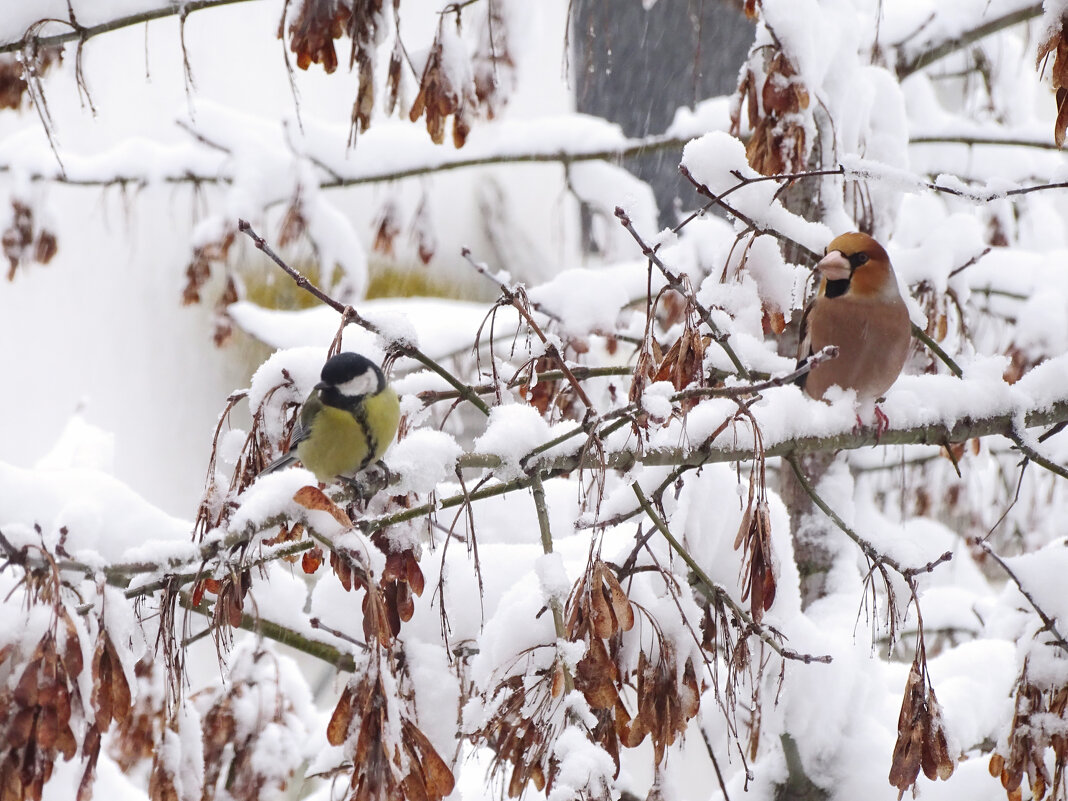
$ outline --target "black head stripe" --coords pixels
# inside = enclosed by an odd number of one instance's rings
[[[380,376],[381,374],[373,362],[362,355],[350,352],[344,352],[336,355],[327,360],[321,372],[321,380],[334,385],[340,385],[372,369]]]
[[[827,281],[825,295],[828,298],[835,298],[843,295],[848,291],[850,284],[850,278]]]

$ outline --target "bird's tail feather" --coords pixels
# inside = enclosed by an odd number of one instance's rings
[[[274,461],[261,471],[259,475],[271,473],[295,463],[299,459],[295,453],[287,453]]]

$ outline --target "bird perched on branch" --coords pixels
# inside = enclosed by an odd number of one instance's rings
[[[378,461],[395,437],[400,416],[398,395],[387,383],[379,367],[362,355],[345,351],[329,358],[322,369],[321,379],[303,403],[291,436],[289,451],[262,471],[268,473],[286,467],[299,459],[321,482],[327,483],[339,477],[351,477]]]
[[[806,309],[802,318],[798,365],[802,365],[814,353],[831,344],[839,347],[838,357],[815,367],[798,381],[806,394],[817,399],[823,398],[828,388],[834,385],[855,390],[859,401],[874,402],[892,385],[902,370],[910,344],[911,327],[906,305],[899,292],[897,282],[888,255],[882,246],[868,235],[855,232],[838,236],[828,245],[825,257],[816,265],[822,277],[817,295]],[[884,413],[875,406],[877,436],[886,430],[888,421]]]

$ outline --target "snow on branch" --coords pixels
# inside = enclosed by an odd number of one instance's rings
[[[963,409],[956,414],[932,416],[926,421],[908,427],[890,427],[878,438],[873,428],[845,428],[840,431],[817,435],[777,436],[764,428],[765,456],[772,457],[819,452],[834,452],[883,445],[918,445],[943,446],[998,434],[1011,439],[1019,437],[1018,427],[1029,428],[1050,426],[1068,419],[1068,397],[1051,402],[1043,401],[1032,408],[1011,405],[977,417]],[[649,448],[639,455],[630,449],[606,451],[602,460],[588,455],[545,456],[532,461],[530,469],[566,472],[600,466],[616,470],[625,470],[637,464],[648,466],[698,467],[710,463],[747,461],[755,456],[752,443],[738,444],[749,439],[740,432],[732,429],[729,443],[706,442],[692,447]],[[492,454],[466,454],[457,463],[464,468],[497,468],[504,460]],[[774,407],[770,394],[768,416],[774,419],[783,413],[783,407],[807,405],[794,390],[786,390],[788,397],[774,399]],[[671,399],[676,402],[689,396],[680,392]],[[762,412],[758,406],[753,412],[759,421]],[[1063,471],[1063,467],[1051,463],[1054,470]],[[961,393],[970,391],[962,384]]]
[[[80,42],[127,27],[177,15],[183,19],[193,12],[237,3],[248,2],[248,0],[185,0],[181,2],[148,9],[85,26],[77,24],[76,20],[43,19],[34,24],[27,32],[18,38],[7,39],[10,32],[0,32],[0,54],[21,51],[31,43],[35,49],[49,48],[75,41]],[[55,25],[68,26],[69,30],[55,34],[40,34],[41,28]]]
[[[1040,16],[1043,10],[1043,2],[1025,4],[973,28],[961,31],[942,41],[930,41],[911,46],[904,43],[898,45],[896,71],[899,79],[903,79],[915,72],[951,54],[964,49],[1004,29]]]
[[[689,140],[687,135],[661,134],[635,138],[618,137],[609,130],[590,146],[571,141],[571,133],[553,142],[552,129],[562,131],[574,121],[562,118],[544,130],[549,137],[530,137],[530,124],[524,124],[522,141],[543,143],[524,150],[508,144],[520,129],[506,122],[488,124],[472,135],[472,141],[463,151],[451,150],[442,153],[440,148],[422,140],[414,141],[386,160],[375,154],[377,141],[384,143],[409,128],[394,129],[386,123],[362,135],[361,149],[341,164],[316,156],[312,162],[324,172],[319,187],[334,190],[440,174],[456,170],[503,165],[538,164],[567,165],[592,161],[614,162],[645,153],[682,149]],[[232,184],[235,180],[222,156],[241,146],[234,143],[224,144],[183,123],[208,152],[192,146],[167,146],[131,139],[93,157],[65,155],[65,173],[43,157],[26,171],[27,161],[21,158],[19,167],[30,181],[89,187],[120,185],[146,185],[158,182],[173,184]],[[14,164],[0,162],[0,172],[9,172]],[[267,200],[268,205],[285,201],[282,196]],[[382,169],[383,160],[395,166]]]

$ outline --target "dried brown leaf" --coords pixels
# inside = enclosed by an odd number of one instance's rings
[[[594,572],[594,583],[589,592],[590,609],[589,610],[594,636],[605,639],[610,637],[615,633],[616,627],[611,607],[603,589],[602,577],[603,569],[603,564],[599,562]]]
[[[343,691],[329,721],[327,729],[328,742],[332,745],[339,746],[346,741],[354,714],[353,705],[353,694],[350,688],[346,687]]]
[[[348,515],[321,490],[312,486],[304,486],[297,491],[293,497],[294,502],[311,511],[324,511],[331,515],[340,525],[346,528],[352,528],[353,524]]]
[[[30,662],[24,670],[14,691],[14,698],[17,704],[24,707],[36,706],[38,702],[38,695],[39,689],[38,680],[41,668],[40,660],[35,660]]]
[[[607,585],[613,614],[621,631],[627,632],[633,627],[635,620],[633,607],[612,570],[606,568],[603,577]]]
[[[437,801],[453,792],[455,782],[452,772],[422,731],[409,721],[405,721],[404,734],[409,746],[417,755],[422,768],[427,796],[432,801]]]

